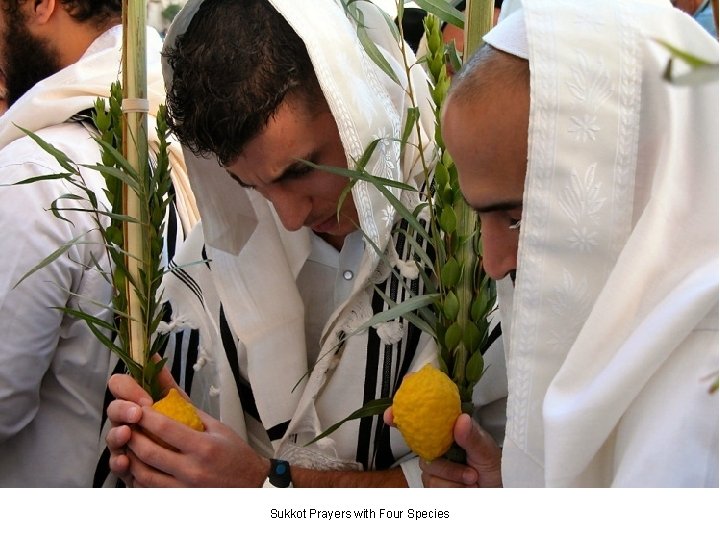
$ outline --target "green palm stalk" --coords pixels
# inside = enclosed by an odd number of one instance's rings
[[[146,46],[145,28],[146,6],[145,0],[123,0],[123,81],[125,104],[130,104],[130,111],[125,112],[123,127],[123,154],[131,166],[145,177],[148,164],[147,129],[147,116],[143,110],[143,102],[147,103]],[[128,345],[131,357],[137,364],[144,365],[148,357],[146,348],[148,343],[147,322],[142,315],[142,306],[140,286],[147,259],[148,247],[146,243],[148,239],[143,237],[142,223],[147,223],[147,215],[140,201],[143,194],[128,188],[127,184],[123,184],[123,214],[133,218],[124,222],[124,247],[126,254],[127,277],[125,294],[128,300]],[[133,104],[141,105],[133,108]]]

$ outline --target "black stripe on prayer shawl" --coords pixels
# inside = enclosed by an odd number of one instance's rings
[[[207,255],[206,245],[204,243],[201,252],[202,260],[208,269],[211,270],[209,257]]]
[[[188,329],[175,333],[175,347],[173,353],[173,361],[170,370],[173,378],[184,391],[189,395],[191,394],[192,384],[195,372],[194,367],[198,359],[199,353],[199,330],[195,329]]]
[[[288,429],[289,421],[287,421],[276,425],[266,430],[267,433],[271,441],[279,440],[284,436]]]
[[[421,332],[406,320],[400,319],[403,329],[404,337],[395,345],[387,345],[382,343],[375,329],[368,329],[367,358],[363,401],[367,402],[376,398],[393,396],[403,377],[407,372],[415,356]],[[389,468],[396,460],[390,445],[390,431],[379,416],[360,419],[356,460],[364,465],[365,470]],[[420,279],[406,280],[401,284],[398,276],[394,271],[389,278],[377,287],[387,296],[399,303],[405,299],[408,287],[416,295],[420,290]],[[412,255],[412,250],[406,243],[406,236],[396,228],[394,234],[396,251],[402,260],[408,260]],[[387,309],[387,304],[377,290],[373,295],[371,303],[373,315]],[[399,225],[404,231],[408,231],[408,223],[403,220]],[[415,240],[421,242],[420,237]]]
[[[201,289],[195,280],[183,269],[179,267],[175,261],[170,261],[167,268],[182,282],[186,285],[189,290],[195,295],[204,307],[205,304]]]
[[[225,315],[223,305],[220,306],[219,321],[221,339],[226,357],[230,366],[233,375],[243,411],[259,422],[261,421],[250,383],[242,377],[239,366],[239,356],[237,346],[238,339],[236,338],[229,325]]]
[[[170,198],[170,203],[166,215],[166,219],[165,234],[164,238],[165,242],[165,248],[167,260],[170,261],[174,258],[178,239],[178,224],[177,209],[175,199],[175,193],[174,184],[171,183],[168,195]]]
[[[501,337],[502,333],[501,323],[498,323],[491,331],[489,335],[486,343],[481,351],[483,354],[489,350],[489,349],[496,340]]]

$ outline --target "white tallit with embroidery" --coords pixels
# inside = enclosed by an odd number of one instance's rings
[[[718,395],[707,392],[718,371],[718,81],[679,87],[662,79],[670,55],[658,39],[717,64],[718,44],[690,19],[664,1],[592,0],[582,2],[530,0],[486,37],[492,46],[530,59],[531,97],[528,167],[525,188],[516,288],[499,287],[507,341],[509,389],[507,434],[503,452],[503,479],[507,486],[718,486]]]

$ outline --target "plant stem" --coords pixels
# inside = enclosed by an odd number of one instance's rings
[[[483,43],[482,37],[492,28],[493,24],[494,2],[491,0],[467,0],[465,14],[464,53],[464,57],[465,61],[471,57],[472,53],[480,47]]]
[[[148,163],[148,155],[147,114],[137,105],[147,101],[146,46],[146,30],[145,26],[146,10],[145,0],[123,0],[123,84],[124,96],[123,109],[129,104],[130,111],[125,112],[123,126],[123,154],[131,165],[140,173],[140,178],[146,178]],[[147,359],[148,336],[143,314],[142,303],[137,290],[142,282],[141,271],[146,259],[143,238],[142,224],[147,221],[140,203],[140,196],[125,184],[123,195],[124,214],[136,219],[137,223],[125,222],[124,238],[127,257],[128,279],[126,289],[128,301],[129,329],[129,350],[133,360],[143,366]]]

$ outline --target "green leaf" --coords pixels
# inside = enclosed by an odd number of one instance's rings
[[[455,349],[460,342],[462,338],[462,330],[458,322],[454,322],[447,329],[444,336],[445,345],[447,349],[451,351],[451,350]]]
[[[401,148],[404,148],[407,141],[412,132],[416,127],[416,125],[420,117],[420,113],[418,107],[411,107],[407,109],[407,115],[404,128],[402,134],[401,141],[400,139]]]
[[[472,386],[480,380],[484,370],[484,361],[483,356],[479,350],[476,350],[471,356],[466,367],[466,377],[468,384]]]
[[[71,173],[57,173],[55,174],[51,174],[33,177],[20,181],[10,184],[4,184],[0,185],[1,186],[17,185],[21,185],[32,184],[41,181],[50,180],[63,179],[67,180],[71,178]]]
[[[401,85],[399,78],[390,65],[385,57],[374,42],[370,38],[364,26],[364,16],[361,11],[357,11],[358,20],[357,33],[359,39],[368,56],[380,69],[397,84]]]
[[[455,286],[459,281],[461,274],[461,270],[458,261],[454,257],[450,257],[443,266],[441,270],[441,282],[444,287],[451,288]]]
[[[404,317],[408,314],[433,303],[437,300],[438,295],[417,295],[402,302],[394,306],[389,309],[376,314],[353,331],[352,335],[358,334],[375,325]]]
[[[46,152],[55,158],[55,159],[62,168],[74,175],[78,175],[80,174],[76,164],[64,153],[51,144],[45,141],[34,133],[21,127],[16,125],[17,128],[19,129],[34,141]]]
[[[305,446],[308,446],[329,435],[335,431],[345,423],[352,420],[383,414],[386,409],[392,405],[392,398],[387,398],[380,398],[368,402],[341,421],[334,424],[306,444]]]
[[[715,66],[717,69],[717,64],[703,59],[691,54],[676,47],[664,40],[660,39],[655,39],[655,41],[667,49],[673,57],[680,59],[684,62],[692,67],[709,66]]]
[[[440,219],[440,225],[442,230],[447,234],[451,234],[456,231],[457,225],[457,218],[454,209],[451,207],[444,207]]]
[[[375,150],[377,146],[382,139],[375,139],[370,142],[364,151],[362,156],[355,163],[355,169],[358,171],[363,171],[367,165]]]
[[[92,231],[87,231],[63,244],[31,269],[23,275],[17,283],[13,287],[13,289],[17,288],[22,282],[36,272],[46,267],[65,253],[71,248],[77,244],[81,243],[82,239]]]
[[[459,52],[456,47],[455,43],[452,42],[446,45],[446,54],[449,62],[451,66],[456,74],[462,67],[462,59]]]
[[[471,321],[466,322],[463,334],[463,342],[467,350],[473,352],[479,349],[482,342],[482,334],[476,325]]]
[[[447,167],[443,163],[438,163],[435,170],[434,178],[437,184],[439,190],[443,191],[447,188],[450,177]]]
[[[460,306],[459,301],[457,297],[453,291],[449,291],[445,296],[443,303],[443,312],[446,318],[451,321],[455,320],[458,315]]]

